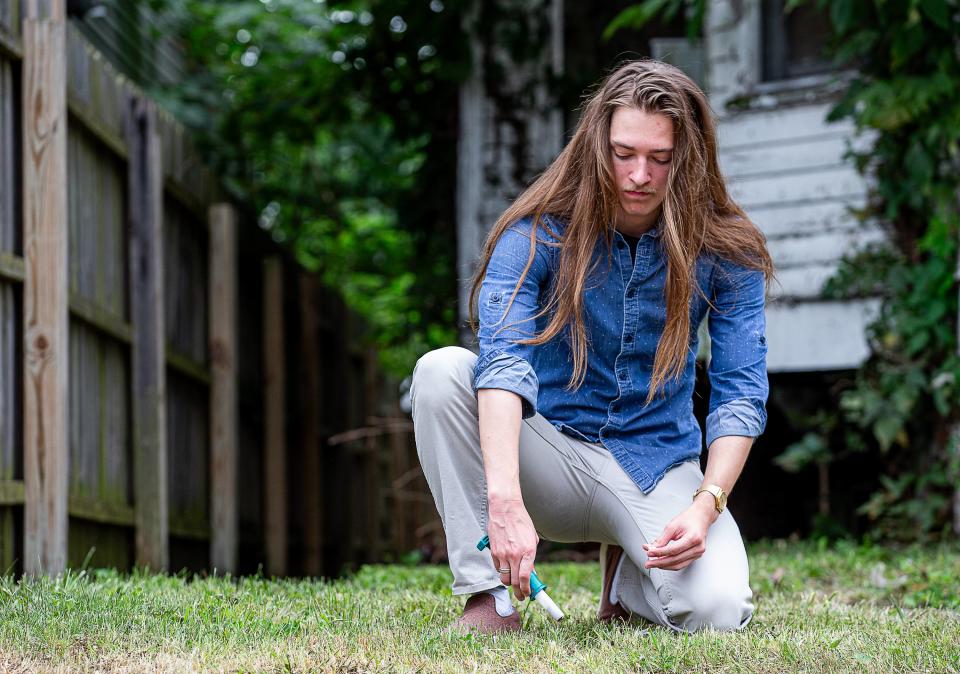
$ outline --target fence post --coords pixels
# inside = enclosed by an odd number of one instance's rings
[[[389,434],[389,445],[391,453],[391,473],[390,480],[393,510],[391,514],[392,522],[394,553],[399,557],[410,551],[410,535],[413,528],[411,521],[412,510],[410,501],[404,500],[401,495],[402,491],[397,484],[398,480],[405,475],[408,469],[408,456],[407,433],[395,427]],[[398,400],[392,400],[393,415],[398,423],[404,419]]]
[[[22,127],[23,131],[24,321],[24,461],[25,493],[24,530],[24,569],[27,574],[58,574],[66,568],[68,524],[67,499],[68,488],[67,397],[68,385],[68,286],[67,172],[66,31],[64,0],[29,0],[24,6]]]
[[[302,421],[303,435],[303,447],[304,549],[304,574],[313,577],[322,573],[323,509],[323,498],[321,458],[320,397],[320,352],[318,310],[318,285],[316,275],[302,270],[299,277],[299,287],[301,336],[299,369],[302,375],[301,382],[304,416]]]
[[[381,548],[380,531],[381,507],[383,487],[381,468],[381,439],[378,435],[370,434],[365,439],[366,452],[365,453],[367,528],[367,560],[374,562],[380,561]],[[374,426],[374,418],[378,416],[380,396],[377,355],[375,349],[369,348],[364,353],[364,418],[362,422],[363,426]]]
[[[210,348],[212,376],[210,404],[211,481],[210,488],[211,540],[210,558],[212,567],[223,572],[235,573],[238,547],[237,472],[238,431],[237,426],[237,343],[236,312],[237,300],[236,211],[231,204],[221,203],[210,206],[208,217],[210,228],[209,263]]]
[[[267,573],[280,576],[287,574],[287,551],[288,545],[287,530],[286,430],[285,371],[283,263],[280,257],[275,255],[263,260],[263,321],[265,440],[264,473],[265,516],[265,535],[267,562]]]
[[[154,102],[140,96],[132,96],[129,101],[127,121],[130,240],[129,245],[130,295],[133,336],[131,353],[132,371],[133,453],[136,536],[135,541],[137,565],[158,571],[167,569],[169,564],[169,525],[166,409],[167,405],[165,349],[163,223],[163,182],[160,138],[157,127],[157,111]]]

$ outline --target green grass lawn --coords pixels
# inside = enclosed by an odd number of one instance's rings
[[[109,571],[75,572],[62,579],[19,582],[11,578],[0,579],[0,670],[201,671],[572,671],[869,672],[873,671],[960,672],[960,547],[890,549],[842,544],[827,550],[808,543],[777,543],[750,547],[752,582],[758,607],[752,623],[742,633],[682,635],[657,627],[599,625],[594,618],[599,585],[597,564],[543,563],[537,569],[569,619],[555,625],[537,605],[524,605],[522,635],[493,638],[442,634],[441,629],[458,615],[463,600],[450,597],[447,567],[369,566],[345,581],[323,582],[124,575]]]

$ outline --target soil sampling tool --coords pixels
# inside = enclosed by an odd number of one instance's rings
[[[542,606],[549,614],[553,618],[557,621],[561,621],[565,615],[556,604],[548,595],[546,591],[547,587],[538,577],[535,571],[531,570],[530,583],[531,593],[529,598],[534,600]],[[485,535],[477,544],[478,551],[489,547],[489,536]]]

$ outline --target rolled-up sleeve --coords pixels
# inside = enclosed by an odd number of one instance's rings
[[[713,276],[713,306],[710,310],[708,323],[711,340],[711,358],[708,372],[711,388],[709,411],[706,422],[706,443],[708,448],[718,437],[731,436],[757,437],[763,432],[767,419],[766,406],[769,390],[766,366],[767,346],[765,332],[765,278],[762,272],[721,260],[717,262]]]
[[[488,265],[478,297],[479,340],[480,354],[475,368],[474,389],[500,389],[510,391],[521,397],[524,419],[536,414],[539,385],[537,376],[532,365],[534,346],[516,342],[535,336],[537,329],[535,316],[540,311],[540,296],[549,273],[549,256],[546,243],[540,235],[533,251],[533,260],[529,270],[518,285],[531,253],[531,220],[524,219],[510,226],[498,240]]]

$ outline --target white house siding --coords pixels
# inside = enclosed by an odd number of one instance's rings
[[[542,53],[542,61],[538,63],[514,63],[510,54],[502,45],[484,44],[478,36],[476,11],[465,18],[465,35],[469,35],[473,54],[473,70],[460,89],[460,123],[458,147],[457,210],[459,301],[461,328],[467,316],[469,285],[485,240],[492,226],[510,203],[559,153],[563,144],[562,111],[550,100],[545,79],[546,72],[561,73],[563,65],[563,0],[488,0],[503,10],[524,10],[529,12],[530,22],[547,21],[549,43]],[[503,93],[510,97],[530,93],[534,106],[499,109],[495,93],[487,90],[484,75],[484,52],[504,67],[508,81],[496,82],[503,106]],[[465,343],[471,340],[470,331],[463,329],[460,337]],[[517,134],[518,122],[523,133]]]
[[[831,104],[815,86],[810,89],[810,103],[779,104],[792,85],[779,82],[776,89],[758,83],[760,72],[760,25],[758,0],[715,0],[710,3],[706,35],[708,78],[711,102],[718,115],[720,162],[733,195],[766,234],[780,281],[772,288],[767,313],[769,355],[768,367],[771,372],[834,370],[857,367],[868,354],[864,329],[876,302],[870,301],[841,302],[820,300],[822,284],[833,274],[840,257],[883,235],[877,229],[865,229],[850,213],[850,208],[864,205],[867,184],[843,155],[854,135],[850,123],[828,123],[824,120]],[[728,111],[725,106],[730,99],[753,95],[760,109]]]

